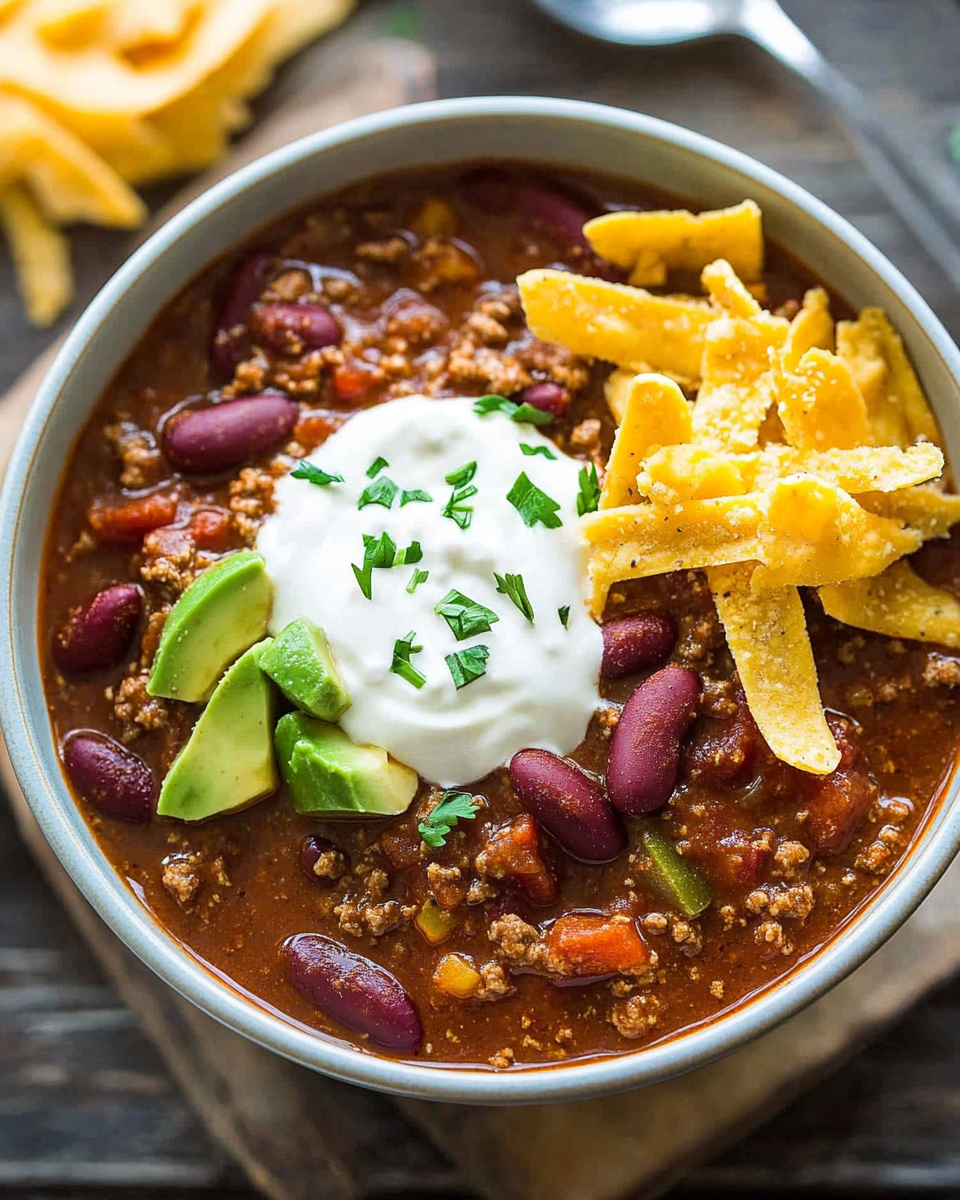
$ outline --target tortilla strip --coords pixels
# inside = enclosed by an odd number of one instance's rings
[[[639,286],[660,286],[665,283],[668,269],[698,271],[717,258],[726,258],[739,276],[748,282],[759,280],[763,269],[764,251],[761,211],[754,201],[746,200],[732,207],[695,214],[685,210],[610,213],[588,221],[583,231],[592,248],[599,256],[631,272],[630,283]]]
[[[616,436],[608,463],[599,504],[600,509],[636,503],[638,496],[636,482],[639,465],[655,445],[688,442],[692,433],[691,408],[677,384],[664,376],[653,374],[638,374],[631,379],[627,391],[624,415]]]
[[[803,354],[795,370],[778,373],[775,386],[777,409],[789,443],[800,450],[846,449],[873,445],[874,439],[868,422],[865,402],[848,363],[828,351],[814,347]]]
[[[727,260],[720,258],[706,265],[701,272],[701,284],[714,302],[733,316],[747,318],[757,316],[763,311],[759,302],[744,285]]]
[[[608,376],[604,386],[605,399],[616,424],[619,425],[622,421],[631,384],[636,372],[630,369],[617,369]]]
[[[821,588],[819,592],[825,613],[849,625],[894,637],[937,643],[953,648],[960,648],[960,600],[945,590],[931,585],[918,576],[906,561],[897,561],[878,576]]]
[[[816,668],[799,593],[792,587],[777,588],[757,597],[751,590],[751,564],[708,568],[707,575],[751,714],[775,756],[792,766],[819,775],[829,774],[840,762],[840,754],[823,713]]]
[[[637,478],[637,487],[642,495],[659,504],[673,504],[695,500],[741,495],[750,490],[744,482],[744,461],[760,455],[742,456],[721,453],[697,444],[660,446],[646,457]]]
[[[18,286],[30,319],[35,325],[43,327],[50,325],[73,298],[73,289],[69,247],[66,237],[46,221],[25,190],[16,184],[0,190],[0,225],[9,244],[16,269]]]
[[[881,492],[866,493],[856,496],[860,505],[868,511],[877,515],[905,522],[907,526],[918,531],[925,540],[946,537],[953,525],[960,521],[960,495],[945,493],[934,487],[919,486],[902,492],[885,493]]]
[[[919,548],[923,538],[917,531],[903,527],[900,522],[868,513],[841,489],[810,476],[794,476],[778,481],[766,492],[769,498],[765,519],[760,527],[761,561],[752,578],[752,587],[757,592],[789,586],[816,586],[843,582],[880,573],[893,561]]]
[[[559,342],[577,354],[599,358],[627,367],[643,365],[654,371],[665,371],[683,376],[699,377],[704,331],[716,316],[715,310],[705,302],[684,297],[655,296],[641,289],[551,269],[534,269],[521,274],[517,280],[529,328],[534,335],[545,340]]]
[[[805,293],[802,307],[791,322],[782,361],[787,370],[794,370],[806,351],[815,348],[832,351],[834,344],[834,323],[829,311],[829,298],[824,288],[812,288]]]

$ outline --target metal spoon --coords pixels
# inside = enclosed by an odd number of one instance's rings
[[[960,186],[936,189],[932,180],[897,147],[860,91],[839,73],[774,0],[533,0],[544,11],[562,23],[597,39],[624,45],[664,45],[724,35],[747,37],[813,87],[831,104],[870,171],[891,202],[955,286],[960,290]]]

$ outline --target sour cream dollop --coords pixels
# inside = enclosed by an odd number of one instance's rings
[[[344,479],[323,487],[288,475],[277,483],[275,512],[263,523],[257,543],[275,588],[271,633],[302,616],[324,629],[347,683],[353,703],[340,722],[353,741],[377,744],[431,782],[450,787],[479,779],[528,746],[566,754],[581,742],[597,705],[602,637],[586,609],[586,551],[577,531],[578,473],[583,464],[564,454],[531,425],[517,423],[500,413],[476,416],[472,399],[433,400],[412,395],[357,414],[305,461]],[[364,565],[364,534],[376,538],[386,531],[399,551],[418,541],[423,559],[415,564],[371,569],[371,600],[364,597],[351,565]],[[453,589],[497,614],[489,629],[460,640],[435,607]],[[558,505],[561,527],[528,526],[507,496],[522,473]],[[455,488],[444,478],[475,462],[469,528],[442,514]],[[484,674],[457,690],[446,657],[478,645],[489,648]],[[419,690],[391,670],[395,643],[413,631],[422,650],[409,659],[427,681]],[[493,573],[521,575],[535,618],[532,624],[498,587]],[[357,507],[365,488],[384,477],[399,488],[390,509],[375,503]],[[402,490],[426,492],[432,500],[400,503]],[[430,574],[412,593],[408,589],[415,570]],[[522,452],[521,445],[546,448],[555,458]],[[372,480],[367,473],[379,458],[387,461]],[[569,606],[566,628],[558,613]]]

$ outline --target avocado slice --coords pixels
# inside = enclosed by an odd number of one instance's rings
[[[356,744],[337,726],[297,711],[283,716],[277,724],[275,742],[281,772],[289,790],[294,808],[300,813],[398,815],[408,808],[418,789],[418,774],[409,768],[388,758],[387,752],[380,747]]]
[[[272,605],[272,587],[262,556],[252,551],[244,550],[223,558],[200,574],[178,599],[164,625],[146,690],[150,695],[190,702],[206,701],[231,662],[265,635]]]
[[[271,642],[269,638],[247,650],[225,673],[185,745],[172,764],[162,784],[157,810],[158,814],[192,822],[241,809],[277,790],[280,782],[273,751],[272,732],[275,715],[275,694],[271,682],[260,670],[259,657]]]
[[[274,680],[286,697],[295,705],[309,714],[330,722],[336,722],[350,706],[351,699],[338,665],[331,652],[324,632],[306,618],[298,618],[284,628],[260,658],[261,669]]]

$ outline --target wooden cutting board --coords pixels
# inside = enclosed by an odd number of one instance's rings
[[[874,958],[823,1000],[735,1055],[683,1078],[640,1091],[593,1101],[522,1108],[479,1108],[391,1100],[328,1079],[280,1059],[228,1031],[167,988],[119,942],[87,904],[53,856],[27,808],[0,747],[0,769],[24,839],[71,914],[79,930],[149,1034],[210,1131],[245,1169],[252,1183],[277,1200],[358,1198],[363,1190],[351,1166],[373,1127],[381,1129],[396,1105],[459,1164],[463,1183],[499,1200],[613,1200],[617,1197],[659,1194],[705,1158],[775,1112],[960,965],[960,866],[954,866],[916,915]],[[354,41],[318,58],[311,85],[244,141],[218,175],[302,133],[360,113],[430,95],[433,85],[432,62],[412,43]],[[0,402],[0,471],[50,358],[46,354]],[[174,208],[213,182],[207,175],[174,201]]]

